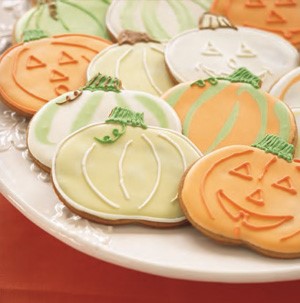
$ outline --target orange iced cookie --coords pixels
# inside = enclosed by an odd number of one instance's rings
[[[269,135],[253,147],[242,145],[234,145],[217,150],[197,161],[186,174],[182,181],[180,193],[180,200],[182,208],[189,221],[200,231],[218,241],[230,244],[243,244],[269,256],[283,258],[291,258],[300,257],[300,205],[299,201],[300,187],[299,179],[300,175],[300,160],[293,160],[294,146],[275,136]]]
[[[68,91],[77,89],[85,84],[86,80],[86,72],[88,64],[98,52],[109,46],[110,42],[98,37],[80,34],[68,34],[39,39],[32,41],[31,40],[44,35],[40,32],[29,35],[25,40],[29,42],[23,42],[12,47],[5,52],[0,59],[0,93],[4,103],[13,109],[27,116],[31,116],[48,101]]]
[[[241,144],[250,145],[259,141],[267,134],[273,134],[278,136],[290,143],[295,144],[297,137],[297,130],[294,117],[287,105],[283,102],[260,89],[261,80],[243,67],[227,77],[222,77],[210,78],[203,80],[199,80],[194,83],[189,82],[180,84],[167,91],[163,97],[169,104],[173,106],[181,121],[183,126],[183,133],[205,154],[222,147],[235,144]]]
[[[234,24],[239,25],[253,27],[272,32],[280,35],[288,40],[298,48],[300,47],[300,0],[221,0],[214,0],[211,8],[211,12],[221,14],[229,18]]]

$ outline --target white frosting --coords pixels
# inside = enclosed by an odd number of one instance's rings
[[[285,75],[273,86],[270,92],[270,94],[277,97],[289,105],[291,108],[300,107],[300,67],[298,67]]]
[[[239,27],[238,30],[230,29],[218,29],[212,30],[208,29],[198,30],[198,29],[187,31],[177,36],[168,43],[165,50],[166,61],[170,71],[176,80],[180,82],[195,81],[208,76],[224,76],[233,73],[234,69],[241,67],[245,67],[255,74],[261,76],[264,80],[261,88],[268,92],[275,82],[283,75],[299,65],[299,55],[296,49],[292,45],[282,38],[274,34],[251,28]],[[206,50],[208,45],[212,45],[214,49],[220,50],[223,56],[217,56],[213,53],[209,56]]]
[[[73,96],[73,92],[68,93],[61,96],[50,101],[39,110],[32,119],[29,125],[28,132],[28,147],[33,157],[46,167],[51,168],[51,162],[57,143],[74,131],[74,123],[78,117],[85,109],[88,114],[89,110],[84,108],[93,101],[95,105],[87,123],[92,123],[101,121],[105,121],[114,107],[119,106],[127,107],[135,111],[144,113],[144,117],[146,125],[161,126],[166,127],[181,132],[181,123],[174,109],[166,102],[158,97],[146,93],[133,91],[128,91],[122,90],[121,93],[108,92],[96,91],[98,92],[83,91],[82,95],[73,101],[60,105],[56,104],[64,101],[69,94]],[[55,111],[54,117],[49,124],[49,131],[46,137],[47,142],[41,142],[37,133],[42,123],[45,127],[46,116],[49,116],[51,109]],[[143,98],[145,102],[144,105],[138,98]]]
[[[107,11],[106,22],[109,31],[116,39],[123,30],[127,29],[140,32],[146,32],[151,37],[162,42],[167,41],[172,37],[184,30],[196,27],[201,16],[209,7],[211,1],[207,0],[201,0],[196,3],[196,1],[190,0],[179,1],[177,0],[173,1],[159,0],[152,1],[146,0],[121,0],[123,1],[114,0]],[[151,18],[151,24],[147,25],[143,17],[143,13],[148,12],[153,8],[155,12],[155,18]],[[124,24],[122,24],[124,12],[130,15],[127,19]],[[160,27],[166,34],[162,36],[155,30]],[[184,24],[184,19],[188,19],[188,28],[183,28]],[[175,4],[180,4],[181,7],[177,7],[177,12],[171,7]],[[129,9],[127,6],[130,3],[132,5]]]

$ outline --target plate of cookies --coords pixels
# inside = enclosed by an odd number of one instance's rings
[[[166,277],[198,281],[233,282],[267,282],[300,279],[300,144],[298,140],[300,125],[300,55],[300,0],[85,0],[42,0],[36,1],[0,0],[1,27],[0,44],[0,192],[30,220],[50,234],[74,248],[93,257],[125,267]]]

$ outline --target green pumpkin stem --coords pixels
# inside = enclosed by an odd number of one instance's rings
[[[243,67],[238,69],[232,74],[227,77],[215,77],[217,78],[212,77],[202,80],[202,79],[195,81],[197,82],[192,83],[192,85],[198,85],[199,87],[203,87],[206,85],[206,81],[212,85],[216,85],[218,82],[218,80],[224,80],[229,81],[233,83],[246,83],[251,85],[255,88],[258,89],[260,88],[262,83],[261,79],[253,74],[247,69]]]
[[[145,114],[132,111],[126,108],[119,107],[115,107],[108,118],[105,122],[108,123],[116,124],[120,124],[122,127],[121,131],[116,128],[114,128],[112,132],[113,136],[112,137],[108,135],[104,136],[103,138],[99,138],[95,137],[94,139],[98,142],[103,143],[112,143],[116,141],[124,134],[126,130],[126,126],[140,127],[144,129],[148,128],[144,121],[144,115]]]
[[[82,90],[97,91],[110,91],[119,93],[121,91],[122,87],[121,81],[119,79],[101,74],[102,73],[97,73],[92,79],[88,81],[84,87],[83,86]]]
[[[28,30],[24,31],[23,38],[23,42],[27,42],[37,40],[44,38],[47,38],[48,36],[45,32],[39,29],[35,29],[31,30]]]
[[[265,152],[274,154],[288,162],[292,162],[295,148],[294,145],[290,144],[281,138],[277,136],[273,135],[266,135],[262,140],[257,143],[253,144],[252,146],[260,149],[265,151]]]

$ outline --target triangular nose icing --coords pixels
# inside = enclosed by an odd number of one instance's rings
[[[263,193],[261,189],[256,189],[256,190],[246,197],[246,198],[248,201],[260,206],[263,206],[264,204]]]

